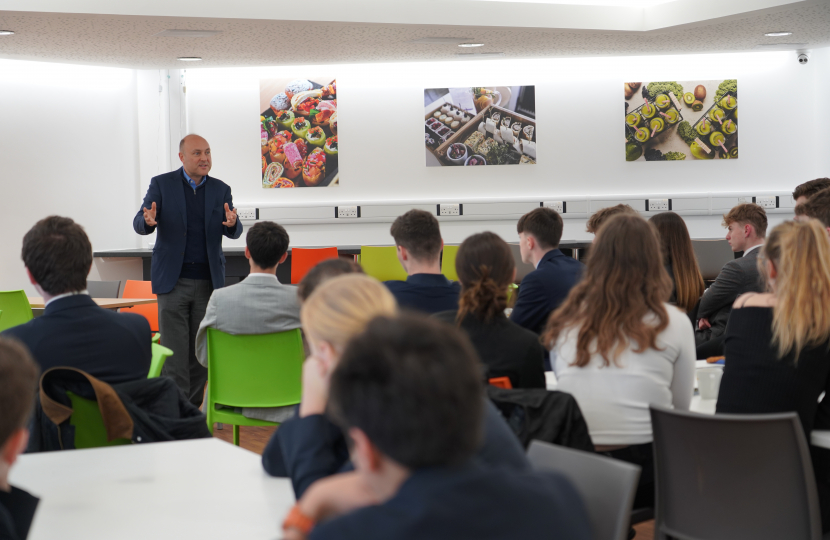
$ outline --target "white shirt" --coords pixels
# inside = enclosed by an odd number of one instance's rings
[[[693,330],[689,318],[675,306],[664,304],[669,314],[669,323],[666,329],[657,336],[657,349],[648,349],[641,353],[634,353],[634,345],[624,350],[613,364],[603,367],[602,357],[598,354],[593,355],[588,365],[582,368],[571,365],[575,360],[577,331],[573,328],[562,333],[551,351],[553,367],[558,381],[558,390],[572,394],[577,401],[588,426],[594,445],[628,445],[652,442],[649,404],[688,411],[693,393],[696,354]],[[646,320],[655,320],[651,314]]]
[[[754,250],[763,246],[763,244],[759,244],[752,247],[748,248],[743,252],[743,256],[745,256],[750,252]]]
[[[88,296],[88,290],[83,290],[81,291],[77,291],[66,293],[52,297],[51,299],[44,304],[44,308],[54,301],[71,296],[83,294]]]

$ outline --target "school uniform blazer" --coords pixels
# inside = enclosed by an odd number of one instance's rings
[[[154,294],[169,293],[174,287],[179,278],[183,266],[187,235],[187,225],[186,206],[182,184],[185,180],[182,167],[175,171],[157,176],[152,179],[144,200],[133,221],[134,230],[141,235],[147,235],[157,230],[157,236],[153,251],[151,267],[152,290]],[[238,220],[232,229],[221,224],[225,221],[224,203],[228,203],[229,208],[233,209],[231,190],[229,186],[217,178],[205,176],[205,227],[207,252],[213,289],[223,288],[225,279],[225,257],[222,251],[222,235],[232,239],[238,239],[243,231],[242,223]],[[156,216],[157,226],[151,227],[146,225],[143,215],[143,208],[150,208],[155,201],[157,212]]]
[[[549,316],[564,300],[572,288],[581,278],[584,267],[582,263],[564,254],[558,249],[553,249],[545,254],[534,271],[526,275],[521,282],[517,299],[509,320],[523,327],[536,333],[541,334]]]

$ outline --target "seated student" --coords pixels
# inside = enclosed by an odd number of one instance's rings
[[[302,401],[296,417],[282,424],[272,437],[263,453],[263,466],[270,475],[290,477],[298,499],[312,482],[351,467],[344,433],[324,416],[328,404],[330,376],[349,340],[364,330],[369,321],[378,316],[394,316],[398,310],[394,298],[380,282],[368,276],[357,274],[349,274],[326,281],[304,302],[301,312],[303,328],[311,348],[311,354],[304,364]],[[489,404],[485,418],[485,436],[477,455],[480,462],[517,469],[529,467],[522,448],[517,439],[494,406]]]
[[[119,313],[99,307],[86,292],[87,280],[93,261],[91,244],[82,227],[69,218],[51,216],[37,222],[23,238],[22,258],[30,280],[47,304],[43,315],[24,324],[5,330],[3,336],[16,338],[27,347],[43,372],[57,366],[77,368],[107,383],[119,383],[148,377],[151,358],[151,333],[148,321],[139,314]]]
[[[602,208],[590,216],[586,223],[586,232],[596,235],[599,231],[602,225],[608,221],[612,217],[620,214],[633,215],[639,215],[637,211],[629,205],[623,204],[619,204],[614,206]]]
[[[483,435],[484,399],[475,352],[457,330],[413,313],[396,319],[378,318],[350,342],[330,380],[330,415],[348,435],[356,471],[317,481],[291,510],[284,524],[285,538],[385,540],[529,539],[552,538],[575,540],[591,538],[591,528],[581,498],[570,482],[558,473],[483,468],[470,461]]]
[[[772,291],[764,294],[747,293],[736,300],[726,332],[725,351],[727,357],[717,403],[717,413],[758,414],[797,411],[808,442],[812,429],[830,429],[830,273],[830,249],[824,228],[815,219],[802,223],[786,222],[774,228],[758,259]],[[824,532],[830,531],[830,450],[810,446],[816,480]]]
[[[460,245],[456,258],[456,268],[462,289],[458,310],[436,313],[436,318],[457,325],[467,333],[485,367],[485,379],[508,377],[513,388],[545,388],[545,377],[543,367],[545,352],[536,334],[507,319],[504,313],[507,303],[507,287],[515,279],[516,269],[511,250],[505,241],[491,231],[470,236]]]
[[[244,280],[232,286],[213,290],[204,317],[199,326],[195,341],[197,358],[200,364],[207,367],[207,329],[212,328],[231,334],[263,334],[280,332],[300,328],[298,299],[296,286],[281,284],[276,275],[277,266],[286,260],[289,243],[289,236],[283,227],[273,222],[266,221],[257,223],[247,231],[245,254],[250,266],[250,273]],[[246,417],[276,422],[281,422],[292,416],[294,406],[273,408],[243,408],[240,412]]]
[[[683,219],[677,214],[673,212],[663,212],[650,218],[649,222],[656,226],[661,242],[664,264],[672,282],[673,288],[669,301],[684,310],[693,322],[697,319],[695,309],[705,289],[704,282],[698,264],[687,227]]]
[[[356,273],[363,274],[364,272],[361,266],[354,261],[343,258],[334,258],[321,261],[309,270],[297,286],[297,292],[299,300],[301,303],[308,299],[316,288],[324,282],[335,277],[346,274]]]
[[[510,319],[515,323],[537,334],[541,333],[549,316],[564,300],[573,286],[581,277],[584,267],[582,263],[562,253],[558,248],[563,230],[563,222],[561,216],[550,208],[537,208],[522,216],[517,223],[522,261],[537,268],[525,276],[522,280]]]
[[[744,252],[742,257],[726,263],[712,285],[706,290],[701,298],[698,313],[699,322],[695,335],[699,358],[723,355],[723,338],[732,305],[738,296],[747,292],[761,292],[762,288],[757,267],[757,256],[766,236],[767,218],[764,209],[756,203],[739,204],[723,217],[723,225],[729,229],[726,238],[734,252]]]
[[[809,199],[795,207],[795,220],[800,221],[812,218],[818,220],[826,229],[830,234],[830,189],[825,189],[812,194]]]
[[[411,210],[394,220],[390,232],[396,244],[398,259],[408,275],[407,281],[392,280],[385,283],[396,299],[401,309],[410,309],[430,313],[457,309],[460,287],[441,274],[440,258],[443,247],[439,224],[435,216],[423,210]]]
[[[542,341],[551,345],[551,356],[559,390],[572,394],[582,411],[597,450],[611,457],[639,465],[642,469],[634,507],[651,507],[654,503],[653,448],[649,406],[654,405],[688,411],[693,392],[695,363],[695,352],[692,325],[685,313],[667,303],[671,288],[671,281],[663,266],[659,240],[655,229],[639,216],[617,215],[602,227],[593,245],[584,278],[572,290],[566,301],[550,318]]]
[[[38,369],[25,347],[13,340],[0,338],[0,419],[0,538],[12,540],[26,540],[39,500],[25,491],[10,485],[8,481],[9,473],[17,458],[26,448],[29,433],[26,427],[30,416],[38,385]]]
[[[814,195],[820,191],[830,187],[830,178],[820,178],[800,184],[796,187],[792,194],[796,209]]]

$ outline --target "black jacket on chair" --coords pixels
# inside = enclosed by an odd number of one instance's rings
[[[147,378],[151,359],[151,333],[149,323],[141,315],[129,313],[119,313],[99,307],[88,295],[79,294],[58,299],[48,304],[42,316],[3,332],[2,336],[14,338],[25,344],[43,372],[58,366],[77,368],[107,383],[116,383]]]
[[[70,391],[83,398],[97,401],[110,439],[126,438],[137,444],[142,443],[203,438],[211,437],[204,414],[186,399],[173,380],[165,377],[145,379],[112,385],[102,382],[79,370],[68,368],[54,368],[41,375],[40,391],[30,428],[30,438],[26,453],[70,449],[74,449],[74,426],[69,423],[73,405],[65,392]]]

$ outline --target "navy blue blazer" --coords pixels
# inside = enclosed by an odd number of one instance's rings
[[[323,415],[312,415],[302,418],[296,417],[284,422],[272,437],[262,455],[263,467],[271,476],[290,477],[297,499],[301,498],[306,489],[317,480],[352,468],[344,435],[340,429]],[[475,461],[483,466],[519,471],[529,470],[530,466],[520,442],[491,401],[486,399],[484,423],[484,440],[476,455]]]
[[[460,291],[459,283],[451,281],[441,274],[414,274],[409,276],[406,281],[391,280],[384,283],[396,299],[400,307],[420,311],[429,314],[437,313],[442,311],[457,310]]]
[[[545,254],[534,271],[526,275],[521,282],[518,296],[509,319],[521,326],[536,333],[541,334],[550,315],[565,299],[574,285],[581,279],[584,266],[581,262],[565,255],[558,249],[553,249]]]
[[[523,472],[467,466],[455,468],[428,468],[416,470],[401,486],[398,492],[383,504],[362,508],[344,516],[319,524],[310,533],[309,540],[390,540],[446,540],[473,539],[479,540],[538,539],[589,540],[592,536],[588,515],[577,491],[564,476],[553,472]]]
[[[133,225],[137,234],[146,235],[159,229],[153,251],[151,270],[152,290],[154,294],[163,294],[171,291],[178,280],[183,266],[187,232],[186,204],[181,183],[186,181],[181,168],[175,171],[157,176],[152,179],[142,205],[134,218]],[[205,180],[205,227],[208,258],[212,282],[214,289],[223,287],[225,280],[225,257],[222,251],[222,234],[232,239],[238,239],[244,230],[240,220],[230,229],[222,225],[225,220],[224,204],[228,202],[229,208],[233,209],[231,190],[229,186],[220,180],[209,176]],[[150,208],[155,201],[157,212],[156,217],[157,227],[147,227],[143,217],[143,208]]]
[[[151,333],[149,324],[143,316],[130,313],[117,313],[100,307],[87,295],[75,295],[53,301],[46,307],[43,315],[24,324],[7,329],[1,336],[14,338],[26,345],[43,373],[52,367],[65,366],[80,369],[101,380],[111,384],[143,379],[148,375],[151,358]]]

